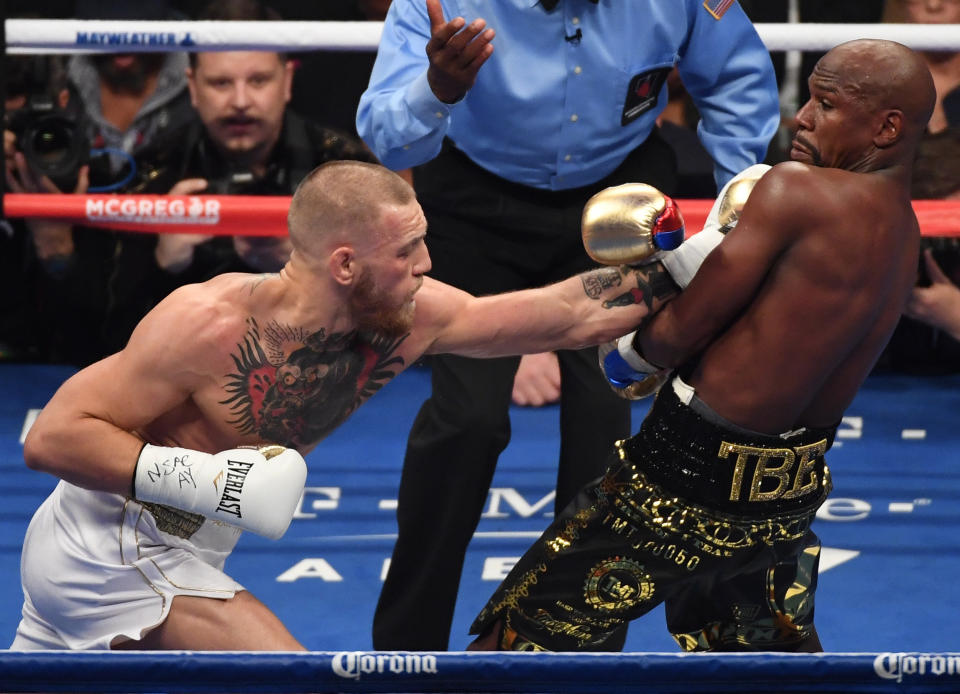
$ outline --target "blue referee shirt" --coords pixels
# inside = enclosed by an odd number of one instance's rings
[[[611,173],[648,136],[667,101],[666,73],[675,65],[700,112],[699,138],[714,160],[718,190],[734,174],[762,159],[779,123],[778,91],[770,55],[738,3],[693,0],[563,0],[549,13],[535,0],[442,0],[446,20],[462,15],[468,23],[481,16],[496,32],[493,54],[479,71],[476,83],[461,101],[450,105],[438,101],[428,86],[425,46],[431,33],[425,0],[392,0],[370,82],[361,99],[357,117],[357,131],[386,166],[399,170],[432,160],[446,135],[478,165],[510,181],[544,189],[559,190],[592,184]]]

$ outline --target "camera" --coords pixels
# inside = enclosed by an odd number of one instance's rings
[[[259,179],[250,171],[234,171],[221,176],[208,178],[208,185],[206,193],[214,195],[242,195],[259,194]]]
[[[25,106],[7,114],[6,127],[16,135],[17,149],[22,152],[32,171],[39,176],[47,175],[61,191],[67,193],[72,192],[76,186],[78,170],[90,160],[90,142],[83,129],[72,115],[57,106],[52,97],[37,94],[29,96]]]
[[[14,55],[8,57],[6,80],[7,98],[23,105],[4,111],[4,127],[15,135],[15,148],[22,153],[33,175],[48,177],[62,193],[72,193],[76,189],[79,171],[85,165],[89,167],[89,192],[117,192],[122,190],[136,174],[135,161],[128,153],[114,149],[91,149],[90,124],[74,92],[69,89],[63,62],[59,56],[36,56]]]

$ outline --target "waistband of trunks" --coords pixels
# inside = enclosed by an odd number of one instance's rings
[[[829,476],[823,456],[832,445],[837,428],[806,428],[778,435],[763,434],[745,429],[726,421],[688,389],[667,384],[660,391],[639,432],[621,445],[628,460],[645,473],[648,478],[681,497],[714,509],[750,517],[801,511],[819,505],[829,491]]]

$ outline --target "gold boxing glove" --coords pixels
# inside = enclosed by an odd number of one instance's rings
[[[624,399],[637,400],[655,394],[670,377],[671,370],[658,367],[645,359],[637,350],[633,343],[635,331],[617,339],[598,346],[598,356],[601,369],[612,390]]]
[[[604,189],[590,198],[584,207],[582,217],[582,236],[586,252],[596,262],[606,265],[631,265],[654,261],[660,251],[677,248],[684,241],[684,223],[679,209],[672,199],[650,185],[639,183],[630,183]]]
[[[743,208],[754,186],[771,167],[765,164],[756,164],[739,173],[724,186],[712,207],[702,230],[694,234],[675,250],[661,254],[659,258],[677,285],[682,289],[688,285],[706,257],[720,242],[726,233],[736,225]]]

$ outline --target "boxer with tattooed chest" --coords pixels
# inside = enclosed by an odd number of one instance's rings
[[[108,649],[293,650],[303,648],[269,610],[222,571],[242,529],[277,539],[287,530],[307,477],[304,456],[384,385],[425,353],[488,357],[594,345],[627,332],[677,290],[672,284],[650,282],[661,266],[605,268],[539,289],[478,298],[427,277],[431,262],[425,246],[426,221],[409,184],[383,167],[351,160],[325,163],[304,179],[292,199],[287,221],[293,253],[281,272],[271,275],[227,274],[176,290],[141,321],[123,350],[84,369],[65,382],[42,411],[25,441],[24,456],[29,467],[60,477],[59,485],[36,513],[26,534],[22,563],[25,600],[14,649]]]

